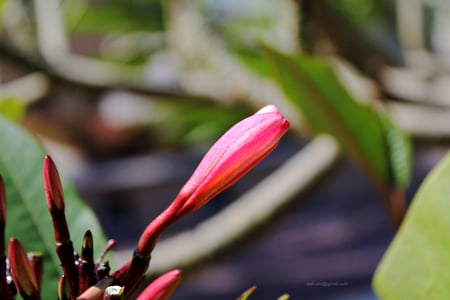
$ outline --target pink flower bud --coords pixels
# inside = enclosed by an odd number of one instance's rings
[[[148,226],[139,240],[137,250],[140,255],[149,255],[155,245],[157,240],[164,229],[181,217],[201,207],[218,194],[233,184],[247,173],[264,158],[278,145],[279,141],[289,128],[289,123],[274,105],[267,105],[251,116],[236,124],[221,137],[211,148],[204,157],[190,178],[180,191],[178,195],[171,205],[152,222]]]
[[[204,157],[191,177],[181,190],[174,202],[182,202],[183,204],[177,214],[184,214],[200,208],[215,196],[233,184],[247,173],[271,152],[278,144],[281,137],[285,134],[289,127],[289,123],[274,105],[267,105],[253,115],[243,120],[235,125],[220,138],[211,148]]]
[[[138,296],[137,300],[164,300],[168,299],[173,293],[179,284],[181,280],[181,270],[173,270],[164,274],[159,277],[154,281]]]

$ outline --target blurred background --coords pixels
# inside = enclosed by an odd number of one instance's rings
[[[72,179],[80,193],[99,218],[107,237],[119,241],[115,256],[118,263],[127,259],[145,225],[170,203],[211,144],[232,125],[266,104],[275,104],[290,120],[292,129],[273,153],[245,178],[202,209],[174,226],[164,235],[160,250],[156,249],[150,269],[156,273],[182,266],[186,276],[172,299],[234,299],[251,286],[256,285],[255,299],[274,299],[286,292],[294,299],[376,299],[370,284],[374,270],[395,232],[387,203],[396,199],[409,202],[425,176],[447,151],[450,134],[450,52],[449,25],[450,2],[442,0],[278,0],[200,0],[194,1],[172,0],[0,0],[0,114],[14,120],[37,137],[65,175]],[[387,117],[390,125],[379,125]]]

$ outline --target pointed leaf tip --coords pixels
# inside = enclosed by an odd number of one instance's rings
[[[243,293],[236,299],[239,300],[247,300],[254,292],[256,290],[256,286],[252,286]]]

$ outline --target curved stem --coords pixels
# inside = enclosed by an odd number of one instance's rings
[[[287,206],[298,200],[298,196],[310,188],[333,166],[340,154],[338,147],[334,140],[326,136],[319,136],[251,190],[216,215],[205,221],[194,229],[183,232],[166,240],[159,242],[152,254],[152,265],[147,275],[153,277],[168,270],[178,268],[187,269],[200,264],[215,254],[220,252],[241,240],[245,239],[249,234],[270,223],[275,215],[282,211]],[[127,250],[125,258],[129,258]]]

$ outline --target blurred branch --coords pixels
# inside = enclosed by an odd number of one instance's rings
[[[423,39],[424,25],[422,6],[422,0],[396,0],[397,24],[397,29],[400,43],[404,51],[425,51],[425,43]]]
[[[197,101],[216,102],[218,98],[206,97],[181,91],[175,86],[173,90],[157,88],[147,77],[144,69],[120,64],[109,63],[77,55],[70,52],[59,5],[56,0],[49,1],[35,0],[36,11],[37,37],[38,48],[40,51],[39,55],[30,53],[25,49],[21,49],[17,44],[13,44],[5,38],[0,39],[0,55],[20,65],[42,73],[50,79],[58,82],[95,90],[112,89],[121,89],[158,97],[188,99]]]
[[[169,269],[178,268],[188,269],[201,264],[212,257],[238,244],[263,227],[268,225],[273,219],[288,207],[298,201],[300,196],[310,189],[313,185],[317,184],[322,176],[331,169],[339,156],[339,149],[334,140],[327,136],[319,136],[288,161],[244,195],[214,216],[205,221],[195,228],[165,240],[158,244],[154,252],[149,275],[159,274]],[[127,251],[126,258],[130,255]]]
[[[37,42],[40,53],[45,60],[51,65],[55,65],[64,60],[64,56],[69,52],[69,44],[65,29],[65,25],[63,21],[63,14],[61,10],[60,0],[34,0],[34,9],[37,28]]]
[[[450,109],[445,109],[437,107],[433,107],[417,104],[390,102],[388,104],[388,108],[397,124],[410,135],[417,139],[425,140],[450,140]]]
[[[169,50],[173,52],[180,57],[180,61],[189,63],[184,66],[181,81],[182,87],[189,92],[206,96],[220,95],[226,100],[245,99],[256,107],[271,103],[277,105],[298,128],[301,121],[299,115],[288,105],[284,95],[273,81],[256,75],[247,68],[234,56],[228,51],[223,41],[213,35],[201,14],[192,7],[193,4],[188,1],[171,0],[166,2],[167,28],[167,42]]]
[[[87,86],[98,87],[120,87],[123,85],[128,86],[132,89],[144,89],[151,84],[142,79],[146,77],[138,70],[121,65],[112,64],[72,54],[70,51],[61,9],[60,1],[56,0],[35,0],[34,4],[37,32],[37,39],[38,47],[41,56],[48,67],[54,74],[67,80]]]
[[[396,0],[396,26],[398,38],[405,60],[406,65],[410,67],[417,68],[430,71],[442,69],[437,59],[431,52],[427,51],[427,46],[426,37],[428,34],[426,26],[425,5],[423,1],[419,0]]]
[[[45,75],[41,73],[35,72],[22,77],[12,81],[7,82],[0,86],[0,98],[4,96],[13,96],[26,103],[30,103],[43,97],[48,93],[49,89],[49,83],[48,79]]]
[[[446,72],[442,72],[435,68],[434,71],[415,68],[404,68],[384,67],[381,80],[385,90],[389,97],[393,97],[408,102],[415,102],[423,105],[446,108],[450,108],[450,75]]]
[[[123,66],[101,62],[94,59],[89,59],[74,55],[68,55],[62,63],[55,67],[48,64],[39,57],[32,56],[4,40],[0,40],[0,54],[17,64],[23,66],[32,70],[41,72],[48,80],[92,90],[122,89],[128,91],[157,97],[187,99],[195,101],[215,102],[218,100],[212,98],[199,95],[189,94],[183,91],[174,91],[152,87],[141,79],[134,81],[134,77],[140,77],[137,71],[130,70]],[[130,76],[127,74],[135,74]]]

